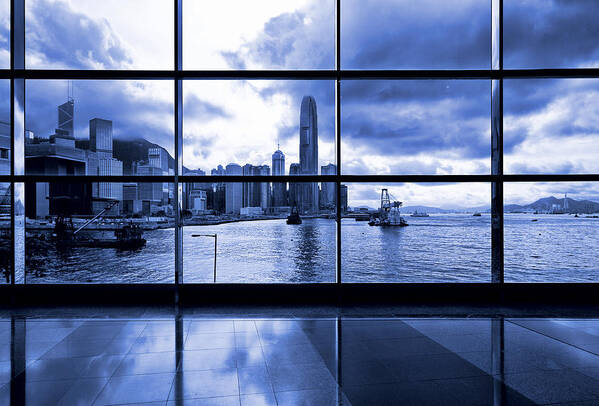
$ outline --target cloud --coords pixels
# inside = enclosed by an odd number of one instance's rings
[[[419,69],[458,68],[488,68],[490,64],[490,27],[491,17],[490,2],[474,0],[453,0],[445,1],[427,0],[398,2],[393,0],[345,0],[341,9],[342,24],[342,67],[348,69]]]
[[[27,65],[31,68],[111,69],[123,69],[129,67],[133,61],[129,52],[118,35],[106,19],[94,19],[84,14],[73,11],[69,5],[61,1],[39,0],[27,1],[27,24],[26,29]]]
[[[599,13],[599,3],[593,0],[519,0],[504,2],[504,65],[508,68],[534,67],[538,68],[553,67],[583,67],[596,66],[599,62],[599,45],[596,40],[599,36],[599,28],[596,17]]]
[[[173,94],[173,84],[169,81],[74,81],[73,85],[75,102],[75,137],[80,138],[89,138],[89,120],[97,117],[113,121],[113,133],[115,138],[126,139],[144,138],[166,148],[173,155],[174,133],[173,103],[168,97]],[[27,96],[26,100],[27,108],[26,127],[38,136],[47,137],[52,134],[57,125],[57,106],[65,102],[67,95],[67,85],[65,81],[27,81],[26,86]]]
[[[221,55],[232,69],[334,69],[335,59],[335,34],[334,23],[335,19],[334,2],[329,0],[311,2],[307,5],[296,10],[279,14],[272,17],[266,22],[256,37],[242,43],[238,49],[221,51]]]
[[[185,96],[184,103],[184,114],[189,118],[204,120],[208,120],[215,117],[224,118],[231,118],[232,116],[226,110],[224,106],[219,106],[201,99],[198,95],[192,93]]]

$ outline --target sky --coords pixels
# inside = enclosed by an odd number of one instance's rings
[[[342,81],[342,171],[347,174],[490,174],[490,82],[482,80],[378,81]],[[287,169],[299,156],[299,108],[303,95],[314,95],[318,109],[320,165],[334,162],[334,83],[329,81],[200,80],[184,82],[184,114],[183,165],[208,171],[219,164],[269,164],[278,143],[285,154]],[[269,0],[184,1],[184,69],[334,69],[335,48],[335,0]],[[342,0],[341,67],[347,69],[486,69],[490,67],[491,42],[491,1],[476,0]],[[171,0],[27,0],[27,67],[32,68],[115,69],[171,69],[173,59],[173,12]],[[539,79],[504,81],[504,148],[506,173],[599,173],[599,79]],[[504,2],[504,64],[506,68],[599,67],[599,2],[592,0],[512,0]],[[74,82],[76,137],[87,138],[87,121],[95,116],[112,120],[117,138],[145,138],[173,151],[173,89],[170,81]],[[422,204],[449,207],[473,207],[489,203],[488,185],[402,185],[398,198],[408,205]],[[27,127],[40,136],[48,136],[56,126],[56,107],[67,99],[66,82],[30,81],[27,85]],[[527,203],[570,187],[569,196],[583,198],[594,195],[595,186],[537,184],[533,187],[513,187],[506,195],[506,203]],[[8,66],[8,0],[0,0],[0,66]],[[377,205],[378,195],[371,185],[352,185],[349,195],[350,205]],[[7,103],[0,104],[0,119],[7,119]],[[0,98],[7,100],[7,87],[0,83]]]

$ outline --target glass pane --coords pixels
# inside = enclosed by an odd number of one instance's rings
[[[31,175],[165,175],[174,174],[173,81],[81,81],[31,80],[26,83],[27,96],[26,137],[25,151],[26,159],[26,174]]]
[[[342,153],[344,174],[490,174],[490,81],[448,81],[440,80],[418,81],[349,80],[341,82],[342,124]]]
[[[11,226],[11,198],[10,183],[0,183],[0,284],[6,283],[10,283],[11,263],[11,239],[12,235]],[[10,84],[8,80],[0,80],[0,175],[10,175],[11,160],[10,107]]]
[[[491,277],[490,263],[491,253],[490,185],[483,183],[467,183],[463,184],[397,183],[384,185],[362,184],[348,184],[342,193],[349,206],[342,216],[342,282],[489,282]]]
[[[0,0],[0,68],[5,69],[10,68],[10,0]]]
[[[184,185],[184,282],[217,283],[289,283],[334,282],[335,278],[336,229],[334,201],[313,212],[305,213],[301,211],[301,201],[312,193],[321,194],[323,202],[331,185],[323,183],[306,183],[272,184],[265,182],[221,183],[190,183]],[[272,202],[278,186],[282,188],[283,205],[274,207]]]
[[[239,69],[335,69],[335,0],[295,0],[291,1],[267,0],[251,1],[225,0],[216,2],[185,1],[183,5],[183,60],[185,69],[220,70]]]
[[[229,174],[246,175],[329,174],[335,171],[335,134],[334,81],[235,81],[198,81],[184,82],[184,96],[183,173],[193,175],[216,175]],[[227,172],[228,165],[236,166]]]
[[[11,224],[11,198],[10,183],[0,183],[0,284],[10,283],[12,265],[11,244],[12,233]]]
[[[599,62],[599,45],[596,40],[599,35],[599,23],[596,17],[599,13],[599,2],[583,0],[508,0],[503,2],[504,6],[504,67],[509,68],[571,68],[596,67]]]
[[[64,1],[26,0],[26,64],[28,68],[39,69],[172,69],[174,58],[174,5],[173,1],[153,0],[106,0],[102,1],[90,0]]]
[[[96,198],[93,194],[95,184],[91,183],[31,183],[26,185],[26,248],[28,254],[26,260],[27,283],[174,283],[174,226],[173,201],[169,193],[174,184],[152,183],[100,183],[99,188],[107,191],[105,198]]]
[[[527,80],[506,80],[504,87],[505,91],[504,102],[504,155],[506,173],[599,173],[599,142],[599,79],[529,79]]]
[[[422,0],[418,1],[404,0],[343,0],[341,12],[341,67],[345,69],[489,69],[491,50],[491,2],[476,0]]]
[[[597,282],[599,278],[599,249],[596,243],[599,237],[599,185],[595,183],[575,182],[556,182],[552,183],[504,183],[505,239],[505,282]]]
[[[10,123],[11,119],[10,114],[10,80],[0,80],[0,175],[10,175],[11,169],[11,142]]]

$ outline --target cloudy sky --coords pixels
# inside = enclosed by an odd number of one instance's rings
[[[342,83],[342,153],[344,174],[487,174],[490,170],[490,82],[481,80],[463,81],[347,81]],[[320,164],[334,163],[334,83],[329,81],[189,81],[184,84],[184,166],[208,171],[219,164],[270,164],[270,156],[279,142],[288,166],[299,159],[299,108],[303,94],[315,96],[318,108]],[[334,0],[256,0],[251,2],[236,0],[212,2],[189,0],[184,1],[184,68],[191,69],[334,69]],[[342,0],[342,69],[484,69],[490,67],[491,2],[480,0]],[[173,12],[171,0],[27,0],[27,64],[29,68],[121,69],[170,69],[173,61]],[[538,80],[505,80],[505,168],[507,173],[599,173],[599,80]],[[559,67],[599,67],[599,2],[592,0],[505,0],[504,64],[506,68]],[[87,121],[95,116],[113,120],[115,135],[120,138],[145,138],[173,151],[172,85],[169,81],[74,82],[77,138],[88,137]],[[489,185],[403,185],[396,194],[409,205],[476,206],[489,203]],[[67,84],[58,80],[27,83],[27,127],[39,135],[48,136],[56,125],[56,106],[66,100]],[[574,199],[594,196],[591,185],[539,185],[506,189],[506,201],[517,203],[567,191]],[[8,66],[8,0],[0,0],[0,66]],[[376,205],[378,194],[372,185],[351,185],[350,204]],[[6,101],[8,84],[0,83],[0,93]],[[3,103],[0,113],[6,119],[9,105]]]

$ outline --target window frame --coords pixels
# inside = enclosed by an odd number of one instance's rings
[[[419,183],[470,182],[491,183],[491,256],[490,283],[504,284],[504,240],[503,185],[507,182],[530,182],[599,181],[599,174],[503,174],[503,79],[559,78],[599,78],[599,68],[513,69],[503,69],[503,0],[489,0],[492,12],[490,69],[429,70],[346,70],[341,67],[341,0],[336,0],[335,69],[325,70],[183,70],[183,0],[174,0],[174,60],[172,70],[67,70],[27,69],[25,65],[25,0],[11,0],[10,15],[10,69],[0,69],[0,78],[10,80],[11,168],[10,175],[0,175],[0,182],[11,183],[12,198],[11,211],[12,255],[11,284],[15,284],[16,249],[14,239],[16,228],[14,208],[15,202],[14,185],[40,182],[167,182],[175,184],[175,286],[183,283],[183,241],[181,215],[181,183],[213,181],[211,176],[182,176],[183,81],[219,79],[227,80],[252,79],[283,80],[306,80],[325,79],[335,81],[335,133],[337,174],[333,175],[253,176],[251,182],[330,182],[336,185],[336,285],[344,283],[341,262],[343,243],[341,236],[341,185],[351,183],[368,183],[415,182]],[[172,176],[37,176],[18,173],[18,160],[24,160],[23,153],[15,149],[16,142],[25,136],[15,133],[16,110],[14,101],[24,89],[25,81],[38,79],[87,80],[168,80],[174,82],[174,128],[175,170]],[[454,80],[482,79],[491,81],[491,174],[482,175],[344,175],[342,170],[341,143],[341,83],[348,79],[415,80],[449,79]],[[248,181],[246,176],[227,176],[218,179],[224,183]]]

